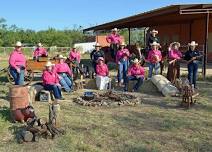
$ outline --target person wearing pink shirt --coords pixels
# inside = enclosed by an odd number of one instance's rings
[[[113,28],[115,29],[112,29],[112,33],[106,37],[106,40],[110,45],[111,56],[114,60],[116,56],[116,52],[118,51],[119,46],[121,42],[121,37],[118,33],[118,29],[117,28]]]
[[[15,85],[24,85],[24,78],[26,66],[26,59],[23,53],[22,52],[22,46],[21,42],[17,42],[15,48],[10,55],[9,60],[10,73],[14,79],[15,83]]]
[[[33,59],[38,60],[40,56],[41,57],[47,57],[48,55],[48,54],[45,48],[42,47],[44,46],[40,43],[38,43],[37,48],[34,50],[33,55]]]
[[[60,79],[60,76],[54,71],[53,67],[54,65],[49,61],[45,64],[46,68],[43,72],[42,77],[44,89],[49,91],[53,91],[53,94],[56,100],[56,102],[59,100],[63,99],[62,96],[61,91],[61,87],[59,83]]]
[[[70,51],[69,56],[69,60],[71,61],[74,66],[72,68],[73,72],[76,73],[77,73],[77,70],[79,67],[80,62],[81,58],[80,52],[75,48],[77,47],[72,47],[74,48]]]
[[[167,75],[167,79],[174,84],[176,80],[176,79],[180,77],[180,64],[179,60],[180,61],[182,57],[182,54],[179,49],[180,47],[180,43],[178,42],[174,42],[170,44],[168,57],[170,62],[169,63]]]
[[[118,82],[120,87],[121,85],[121,81],[123,78],[125,84],[127,73],[129,62],[130,53],[128,49],[125,48],[125,46],[126,46],[124,42],[122,44],[121,42],[120,49],[117,53],[116,56],[116,62],[118,65]]]
[[[73,74],[67,63],[64,62],[64,61],[66,58],[61,55],[59,55],[59,63],[55,65],[54,69],[56,73],[60,75],[61,78],[60,81],[61,86],[63,86],[66,92],[71,92],[73,84],[72,81]]]
[[[129,81],[137,81],[137,83],[133,86],[133,90],[131,91],[136,92],[137,92],[143,83],[144,79],[145,72],[144,68],[140,65],[140,61],[136,58],[135,60],[134,58],[133,64],[129,69],[128,71],[127,80],[125,84],[125,86],[124,91],[128,91],[128,87]]]
[[[156,42],[153,42],[151,45],[152,49],[149,51],[148,56],[146,61],[149,65],[149,70],[148,79],[150,79],[152,77],[153,69],[155,70],[155,74],[158,75],[160,72],[160,62],[162,59],[162,55],[160,49],[159,51],[160,44]]]

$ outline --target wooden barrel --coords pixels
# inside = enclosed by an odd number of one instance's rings
[[[11,86],[9,90],[10,104],[10,109],[13,110],[26,108],[29,104],[28,91],[28,87],[26,86]]]

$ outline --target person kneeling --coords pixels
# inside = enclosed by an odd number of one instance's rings
[[[129,80],[130,81],[137,81],[137,83],[133,86],[133,90],[131,91],[136,92],[137,92],[143,83],[144,79],[145,70],[144,69],[140,64],[140,61],[137,59],[136,58],[133,62],[133,65],[129,68],[127,78],[125,85],[124,91],[128,91]]]
[[[98,59],[98,63],[96,67],[96,75],[97,73],[96,80],[96,84],[98,89],[101,90],[106,90],[108,88],[108,84],[110,84],[110,78],[108,77],[109,73],[108,67],[107,66],[104,62],[104,58],[103,57],[99,57]]]
[[[44,89],[49,91],[53,91],[53,94],[56,102],[58,102],[58,100],[62,100],[63,99],[62,97],[61,90],[59,82],[60,77],[57,73],[53,71],[53,64],[51,62],[47,62],[45,66],[46,66],[46,68],[43,73],[42,77]]]
[[[61,86],[64,87],[65,91],[67,92],[71,92],[73,84],[72,81],[73,74],[67,63],[64,62],[64,61],[66,58],[61,55],[59,55],[59,63],[55,65],[54,70],[61,78],[60,81]]]

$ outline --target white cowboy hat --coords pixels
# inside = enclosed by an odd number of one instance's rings
[[[126,46],[126,44],[127,43],[123,42],[119,45],[122,46]]]
[[[113,28],[112,31],[118,31],[118,29],[117,28]]]
[[[160,46],[160,44],[156,42],[154,42],[149,45],[153,46]]]
[[[97,43],[93,46],[97,47],[101,47],[102,46],[98,43]]]
[[[62,55],[59,55],[58,58],[61,59],[65,59],[67,58]]]
[[[141,61],[139,59],[135,58],[133,61],[133,63],[140,63]]]
[[[53,64],[49,61],[44,65],[47,67],[54,66],[54,64]]]
[[[42,43],[38,43],[37,45],[38,47],[42,47],[43,46]]]
[[[177,45],[179,47],[182,45],[178,42],[173,42],[169,45],[172,47],[175,45]]]
[[[15,46],[17,47],[21,47],[22,45],[23,44],[19,41],[17,41]]]
[[[151,34],[154,33],[158,34],[158,31],[154,29],[151,31],[150,32]]]
[[[99,57],[98,60],[99,62],[99,60],[104,61],[104,58],[103,57]]]
[[[194,41],[190,42],[192,43],[188,43],[188,46],[199,46],[197,45],[199,44]]]

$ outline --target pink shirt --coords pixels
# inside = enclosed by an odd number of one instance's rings
[[[129,68],[128,73],[128,75],[131,76],[140,76],[144,77],[145,73],[145,69],[141,66],[139,65],[140,66],[135,66],[134,64]]]
[[[73,52],[75,51],[70,51],[69,58],[71,61],[77,60],[78,62],[79,64],[80,62],[81,56],[79,51]]]
[[[33,57],[47,56],[48,54],[45,48],[36,48],[33,53]]]
[[[123,50],[119,50],[116,55],[116,63],[118,63],[121,59],[128,60],[128,59],[130,55],[129,50],[127,49],[121,49]]]
[[[107,42],[111,44],[111,43],[114,44],[120,44],[121,42],[121,38],[119,34],[111,34],[106,37]]]
[[[182,53],[178,50],[170,50],[169,53],[169,58],[172,59],[181,59],[182,57]]]
[[[9,65],[14,68],[16,69],[20,68],[17,66],[22,66],[26,67],[26,59],[23,53],[21,52],[23,51],[18,51],[14,50],[10,55],[9,61]]]
[[[54,71],[50,72],[46,70],[45,69],[42,76],[43,84],[45,85],[49,85],[47,84],[52,85],[54,85],[59,83],[59,75],[55,72]]]
[[[56,64],[54,68],[54,71],[57,73],[66,73],[70,75],[71,77],[72,75],[72,73],[67,63],[58,63],[60,64]]]
[[[106,64],[101,64],[103,65],[98,64],[96,67],[96,71],[97,73],[96,74],[100,76],[108,76],[109,72],[108,68]]]
[[[153,50],[149,51],[147,60],[151,63],[154,63],[152,64],[160,62],[162,58],[162,56],[161,51],[157,50]],[[159,60],[157,60],[158,57]]]

